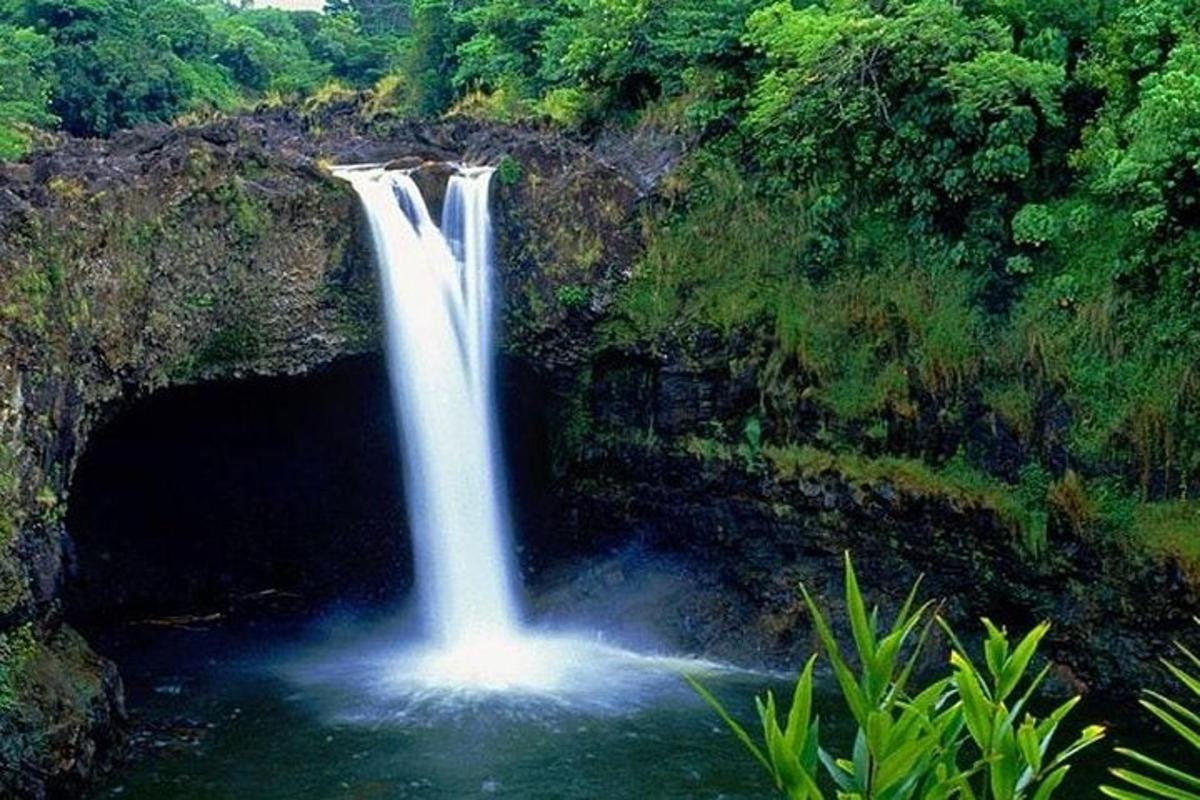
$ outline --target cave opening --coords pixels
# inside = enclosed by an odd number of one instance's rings
[[[225,612],[244,603],[272,598],[308,608],[338,600],[366,603],[388,602],[402,594],[412,580],[392,414],[384,366],[377,356],[349,358],[303,377],[255,378],[172,388],[128,404],[94,432],[73,477],[67,521],[73,551],[67,603],[69,615],[85,627],[158,616]]]
[[[249,614],[260,610],[314,613],[335,604],[391,606],[402,600],[412,586],[412,565],[395,425],[384,362],[379,355],[349,357],[308,375],[221,381],[166,389],[118,408],[91,436],[73,477],[66,521],[71,543],[66,599],[68,618],[87,630],[131,622],[176,617]],[[550,535],[548,487],[550,476],[544,397],[537,376],[521,364],[505,363],[501,370],[502,423],[515,525],[524,544],[522,561],[529,565]]]

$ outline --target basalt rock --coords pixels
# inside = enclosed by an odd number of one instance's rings
[[[557,475],[551,533],[534,547],[552,560],[554,553],[602,553],[636,545],[649,552],[677,554],[728,589],[734,615],[715,621],[690,645],[727,658],[720,642],[737,640],[765,666],[791,669],[809,655],[815,643],[799,589],[801,582],[835,609],[841,600],[841,553],[853,551],[864,589],[885,609],[898,607],[914,580],[924,574],[923,596],[943,603],[940,611],[966,636],[980,629],[979,617],[987,616],[1017,632],[1049,619],[1053,627],[1044,647],[1063,688],[1130,697],[1142,687],[1163,686],[1167,678],[1157,662],[1179,640],[1194,645],[1198,635],[1192,619],[1200,610],[1200,588],[1172,560],[1135,559],[1121,545],[1051,522],[1049,551],[1036,558],[1025,549],[1012,525],[988,499],[936,485],[846,471],[831,457],[827,466],[796,474],[779,469],[743,431],[744,421],[760,413],[753,374],[747,375],[737,341],[701,341],[686,352],[599,351],[585,364],[568,408],[593,433],[570,446]],[[746,648],[747,630],[755,644]]]
[[[319,125],[291,111],[236,118],[194,127],[149,127],[102,141],[62,140],[56,148],[0,169],[0,797],[73,797],[116,748],[123,710],[116,672],[63,623],[62,589],[69,576],[70,533],[64,523],[72,474],[93,430],[123,404],[168,386],[262,375],[301,374],[380,345],[375,279],[352,191],[329,174],[328,164],[410,160],[435,203],[451,162],[502,165],[496,181],[499,241],[511,269],[501,276],[510,297],[506,333],[514,353],[579,351],[561,286],[583,287],[593,308],[602,304],[634,245],[628,230],[639,195],[632,182],[573,144],[542,133],[459,121],[426,124],[364,118],[353,107],[327,109]]]

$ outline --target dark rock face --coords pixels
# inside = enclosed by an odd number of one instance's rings
[[[633,241],[626,234],[638,196],[632,183],[578,147],[539,133],[464,122],[422,124],[391,120],[365,122],[352,105],[326,110],[319,131],[288,112],[228,120],[197,128],[142,128],[105,141],[67,141],[22,163],[0,167],[0,797],[77,797],[80,784],[110,755],[122,715],[120,683],[111,665],[96,656],[62,620],[68,486],[90,434],[122,405],[168,386],[260,376],[301,374],[379,346],[375,280],[352,192],[322,165],[412,159],[433,203],[447,171],[433,162],[508,163],[497,185],[501,246],[514,268],[502,278],[516,300],[508,309],[514,352],[577,350],[558,290],[566,280],[610,286]],[[569,221],[589,238],[547,235]]]
[[[923,597],[943,602],[942,612],[965,637],[980,629],[979,617],[987,616],[1017,632],[1049,619],[1054,624],[1043,651],[1076,688],[1129,697],[1141,687],[1160,685],[1165,680],[1156,660],[1177,640],[1195,642],[1194,616],[1200,609],[1198,589],[1174,564],[1132,560],[1120,547],[1084,538],[1068,528],[1052,530],[1052,549],[1043,559],[1030,558],[994,509],[948,494],[844,474],[832,467],[815,474],[788,476],[775,471],[756,453],[735,448],[744,420],[759,411],[754,379],[742,373],[735,343],[708,342],[687,353],[662,356],[601,350],[581,369],[588,377],[562,403],[584,418],[594,434],[570,451],[556,481],[553,532],[533,550],[601,553],[635,543],[650,552],[679,554],[727,589],[733,614],[710,623],[691,644],[721,657],[756,655],[763,665],[794,668],[815,646],[799,589],[801,582],[836,610],[841,600],[842,552],[852,550],[864,589],[884,609],[896,609],[918,575],[924,575]],[[716,430],[733,446],[720,455],[689,450],[689,445]],[[740,641],[740,653],[723,650],[726,641]]]
[[[0,753],[5,771],[0,774],[0,788],[6,797],[51,797],[74,798],[82,796],[97,769],[105,767],[120,745],[124,709],[120,679],[113,664],[96,655],[80,635],[63,625],[46,632],[45,637],[25,653],[7,653],[9,669],[18,669],[22,672],[21,697],[15,699],[16,709],[5,709],[4,739],[0,743]]]

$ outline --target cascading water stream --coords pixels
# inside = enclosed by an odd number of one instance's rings
[[[350,182],[363,203],[378,263],[387,336],[388,371],[398,419],[424,640],[363,659],[362,666],[383,677],[373,681],[384,692],[441,698],[449,691],[502,691],[600,707],[628,702],[678,669],[701,670],[715,667],[698,661],[645,657],[603,645],[594,638],[536,633],[523,626],[519,607],[497,430],[493,366],[492,240],[488,203],[491,169],[462,167],[449,181],[440,227],[434,223],[415,181],[404,172],[366,166],[338,168],[335,174]],[[328,669],[343,677],[342,666],[305,670],[305,680],[329,681]]]
[[[488,198],[491,170],[474,169],[450,177],[440,229],[432,220],[418,187],[408,174],[380,169],[353,169],[340,172],[357,190],[367,214],[378,259],[387,332],[388,368],[401,434],[406,486],[423,618],[432,639],[445,650],[486,649],[518,637],[519,622],[506,511],[501,494],[492,366],[491,240]]]

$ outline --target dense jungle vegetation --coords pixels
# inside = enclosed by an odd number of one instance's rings
[[[586,138],[605,128],[684,138],[691,146],[684,167],[669,177],[645,225],[648,247],[605,330],[607,346],[663,352],[687,350],[699,331],[720,331],[733,359],[754,364],[762,398],[759,413],[687,445],[703,458],[728,458],[749,449],[756,465],[788,472],[839,467],[865,476],[884,475],[982,498],[1008,518],[1030,554],[1052,553],[1056,532],[1095,536],[1200,562],[1200,359],[1200,2],[1193,0],[333,0],[323,14],[244,9],[216,0],[2,0],[0,9],[0,154],[16,158],[54,130],[100,137],[138,123],[195,118],[266,104],[317,105],[364,90],[373,113],[432,115],[452,113],[556,127]],[[561,300],[586,306],[583,288]]]

